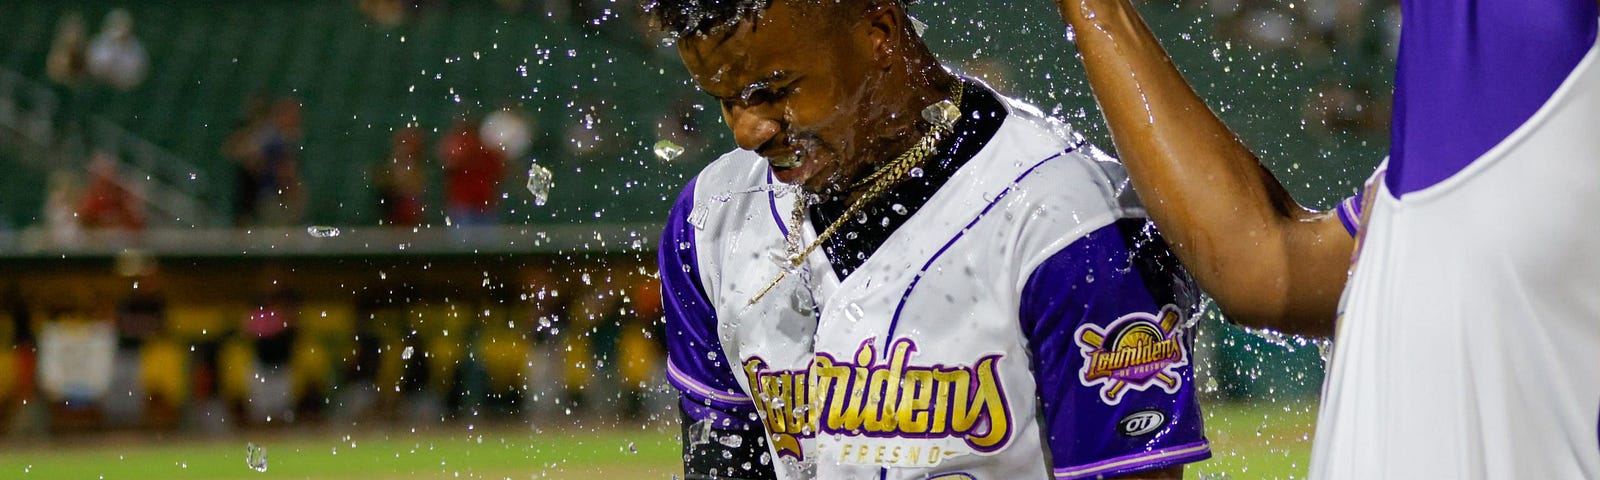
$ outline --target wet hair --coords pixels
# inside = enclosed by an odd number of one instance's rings
[[[666,34],[676,38],[703,36],[731,27],[763,10],[770,4],[770,0],[647,0],[644,5],[644,10]]]
[[[660,29],[674,38],[690,38],[718,33],[756,15],[767,8],[773,0],[646,0],[643,7],[648,16],[654,20]],[[831,1],[838,2],[842,0],[795,0],[797,1],[821,3]],[[914,3],[916,0],[894,0],[903,5]]]

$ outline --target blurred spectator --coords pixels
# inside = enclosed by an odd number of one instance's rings
[[[130,188],[120,176],[118,169],[119,161],[106,152],[98,152],[89,165],[90,181],[77,210],[77,216],[80,223],[88,229],[141,230],[145,224],[143,204],[138,192]]]
[[[446,191],[447,213],[455,224],[468,226],[491,225],[498,222],[498,203],[500,199],[500,184],[506,174],[506,160],[499,150],[488,147],[481,138],[477,125],[462,118],[440,142],[439,153],[446,176]]]
[[[20,407],[30,402],[37,405],[34,397],[36,365],[34,358],[35,351],[31,315],[19,282],[5,283],[5,288],[0,291],[0,323],[0,330],[6,337],[0,344],[0,359],[10,359],[0,364],[0,387],[0,417],[0,429],[14,426],[13,420]]]
[[[261,166],[258,190],[261,222],[267,225],[282,226],[300,223],[308,196],[300,172],[299,155],[302,145],[301,105],[297,99],[283,98],[274,103],[270,110],[267,124],[259,133],[257,138],[261,161]]]
[[[255,353],[255,373],[249,384],[249,399],[246,412],[251,422],[270,422],[274,418],[286,421],[294,406],[292,373],[288,367],[292,356],[294,343],[299,326],[300,298],[298,294],[272,280],[270,287],[256,300],[256,305],[243,319],[242,332],[253,345]],[[279,270],[268,268],[267,278],[271,278]]]
[[[264,98],[257,96],[250,99],[246,104],[244,114],[225,141],[222,152],[234,168],[232,215],[234,226],[243,227],[255,224],[258,220],[262,178],[263,160],[260,145],[260,139],[268,126],[269,120],[266,102]]]
[[[421,168],[424,149],[422,132],[419,128],[409,127],[396,132],[392,144],[392,150],[388,161],[379,163],[375,178],[379,208],[383,212],[382,225],[397,226],[415,226],[421,224],[424,210],[424,192],[427,179]]]
[[[118,303],[114,319],[117,337],[114,368],[110,392],[102,406],[109,424],[120,426],[139,426],[147,420],[148,406],[154,406],[168,414],[160,416],[171,418],[170,412],[176,408],[177,398],[169,398],[171,393],[158,393],[147,387],[145,379],[171,372],[149,372],[145,360],[145,346],[165,333],[167,325],[167,306],[160,277],[148,270],[135,278],[133,290]]]
[[[43,209],[46,230],[51,242],[57,245],[71,245],[81,240],[81,226],[78,221],[78,204],[81,199],[81,190],[76,176],[66,170],[59,170],[51,173],[49,177],[46,200]]]
[[[640,419],[648,412],[657,411],[649,402],[650,387],[665,376],[665,368],[660,361],[665,355],[664,332],[664,314],[659,280],[646,278],[631,289],[626,299],[631,309],[631,314],[624,317],[617,346],[619,361],[619,371],[624,403],[622,412],[631,418]]]
[[[133,17],[126,10],[118,8],[111,11],[105,19],[100,33],[96,35],[88,48],[88,70],[96,79],[117,89],[125,91],[133,89],[142,83],[148,71],[149,59],[142,45],[133,32],[134,24]]]
[[[56,35],[46,60],[47,75],[54,81],[65,85],[76,86],[84,80],[88,73],[87,43],[85,27],[81,16],[74,12],[62,16],[57,25]]]

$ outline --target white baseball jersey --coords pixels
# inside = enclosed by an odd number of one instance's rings
[[[784,271],[789,220],[799,194],[773,181],[767,163],[750,151],[730,152],[700,173],[675,205],[660,248],[671,382],[679,388],[689,418],[714,421],[719,430],[763,429],[768,449],[757,465],[729,465],[719,475],[746,477],[750,469],[772,468],[782,479],[982,479],[1099,478],[1201,460],[1210,456],[1192,386],[1189,325],[1199,296],[1149,225],[1117,163],[1073,138],[1067,127],[971,83],[955,137],[944,143],[947,151],[895,190],[926,189],[927,199],[890,195],[838,233],[839,241],[812,254],[765,295],[757,295]],[[882,233],[868,248],[852,250],[849,238]],[[817,238],[818,226],[809,220],[798,226],[805,244]]]
[[[1600,183],[1600,53],[1594,45],[1600,18],[1595,0],[1412,0],[1403,2],[1405,16],[1397,80],[1391,157],[1363,197],[1369,207],[1344,299],[1315,441],[1311,475],[1318,479],[1600,479]],[[1340,210],[1348,220],[1359,201],[1351,201]]]

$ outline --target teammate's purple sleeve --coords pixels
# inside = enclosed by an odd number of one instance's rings
[[[1391,157],[1385,183],[1396,198],[1430,187],[1460,172],[1525,124],[1549,99],[1595,43],[1600,17],[1600,5],[1594,0],[1402,0],[1402,33],[1396,68],[1391,129]]]
[[[1367,207],[1366,201],[1375,191],[1379,182],[1383,180],[1387,171],[1387,163],[1385,162],[1378,167],[1375,171],[1364,183],[1362,187],[1354,196],[1348,197],[1341,201],[1336,208],[1336,213],[1343,226],[1352,237],[1357,236],[1364,218],[1364,214]]]
[[[700,281],[694,230],[688,219],[693,209],[695,184],[692,180],[679,197],[671,210],[658,250],[668,356],[668,381],[682,392],[681,405],[688,416],[695,420],[712,419],[719,429],[732,426],[757,427],[747,416],[755,411],[749,397],[743,393],[725,358],[717,334],[717,318]]]
[[[1361,220],[1361,209],[1366,191],[1358,191],[1356,195],[1346,198],[1337,205],[1337,214],[1342,224],[1352,237],[1356,236],[1360,226]]]
[[[1045,433],[1055,478],[1069,479],[1110,477],[1203,460],[1211,456],[1192,380],[1192,339],[1183,326],[1197,307],[1197,290],[1150,224],[1143,220],[1130,220],[1102,228],[1064,248],[1034,270],[1022,293],[1021,322],[1028,341],[1043,410]]]

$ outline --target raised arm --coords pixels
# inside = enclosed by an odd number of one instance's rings
[[[1234,323],[1307,335],[1332,336],[1337,302],[1343,288],[1354,242],[1336,215],[1308,210],[1294,201],[1274,177],[1191,89],[1128,0],[1056,0],[1065,21],[1073,28],[1093,92],[1109,123],[1115,145],[1147,209],[1184,264]]]

